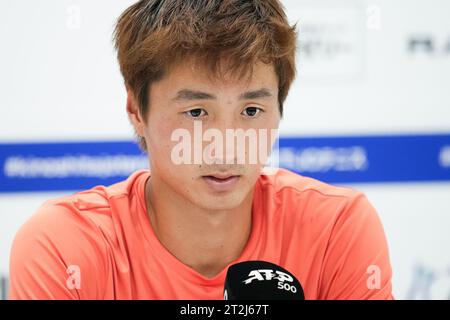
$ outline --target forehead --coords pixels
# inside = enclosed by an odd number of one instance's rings
[[[220,87],[248,88],[255,87],[278,88],[278,79],[273,64],[267,64],[260,62],[253,64],[252,71],[242,75],[230,72],[226,62],[221,63],[216,73],[212,73],[205,65],[202,65],[201,61],[196,61],[192,59],[172,65],[168,69],[166,75],[161,81],[161,86],[175,90],[182,86],[185,87],[191,85],[207,88]]]

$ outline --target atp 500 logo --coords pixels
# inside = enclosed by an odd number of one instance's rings
[[[259,269],[250,271],[247,279],[242,281],[247,285],[255,281],[267,281],[278,280],[277,288],[280,290],[284,290],[289,291],[293,293],[297,293],[297,288],[291,284],[294,280],[292,276],[284,272],[277,270],[275,271],[271,269]]]

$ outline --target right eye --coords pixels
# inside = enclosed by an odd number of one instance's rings
[[[207,115],[207,114],[205,110],[200,108],[196,108],[185,112],[185,114],[193,118],[199,118],[204,116]]]

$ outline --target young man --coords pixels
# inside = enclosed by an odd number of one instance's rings
[[[385,236],[377,214],[364,195],[352,189],[336,187],[281,169],[266,173],[262,171],[264,161],[250,161],[255,151],[250,140],[258,140],[257,151],[271,150],[273,141],[263,135],[278,128],[287,94],[295,75],[296,30],[288,24],[282,5],[276,0],[142,0],[127,9],[117,23],[115,38],[119,62],[128,93],[127,111],[143,149],[148,151],[151,170],[142,170],[131,175],[127,180],[108,187],[101,186],[63,198],[46,202],[18,232],[12,248],[10,298],[17,299],[222,299],[225,276],[228,266],[241,261],[262,260],[280,265],[295,275],[302,285],[307,299],[391,299],[391,270]],[[242,148],[212,143],[239,130],[249,133],[248,143]]]

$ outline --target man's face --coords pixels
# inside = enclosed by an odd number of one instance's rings
[[[208,210],[227,210],[239,206],[252,190],[265,162],[264,155],[270,152],[273,142],[272,135],[278,128],[280,117],[278,103],[278,80],[273,66],[260,63],[255,65],[252,78],[237,79],[230,76],[217,78],[210,77],[206,70],[194,63],[187,63],[173,66],[163,79],[151,85],[149,95],[149,110],[144,132],[149,155],[152,174],[162,181],[173,191],[196,206]]]

